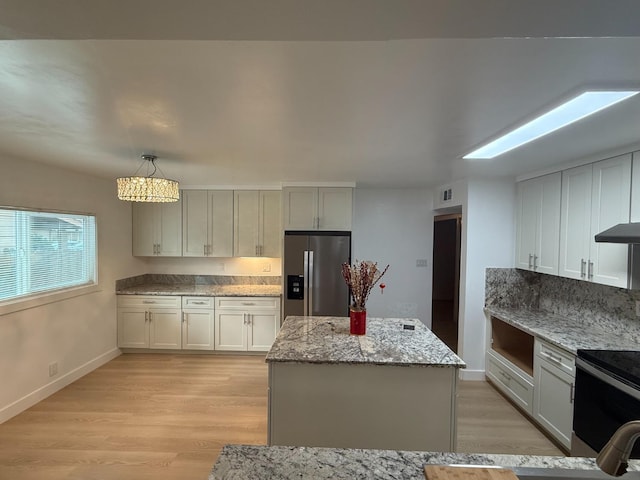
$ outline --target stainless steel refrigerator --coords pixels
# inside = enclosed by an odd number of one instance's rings
[[[285,279],[284,318],[290,315],[348,316],[349,300],[349,290],[342,276],[341,267],[344,262],[350,263],[351,235],[347,232],[285,232],[284,253],[284,272]]]

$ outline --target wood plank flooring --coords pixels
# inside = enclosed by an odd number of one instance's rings
[[[117,358],[0,426],[0,480],[112,480],[205,480],[223,445],[229,443],[266,444],[267,368],[262,356],[182,355],[127,354]],[[458,450],[467,452],[561,454],[553,445],[485,382],[461,382],[459,406]]]

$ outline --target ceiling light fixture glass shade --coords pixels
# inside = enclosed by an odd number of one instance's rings
[[[627,91],[586,91],[551,110],[535,118],[529,122],[511,131],[463,157],[465,159],[491,159],[555,131],[631,97],[639,93],[638,89]]]
[[[179,200],[179,185],[177,181],[160,177],[153,177],[159,168],[155,164],[156,156],[152,155],[142,154],[142,158],[144,162],[133,175],[134,176],[117,178],[117,183],[118,197],[120,200],[137,202],[175,202]],[[147,176],[137,176],[138,171],[146,164],[147,166]],[[153,170],[150,174],[151,167]],[[164,175],[161,170],[160,173]]]

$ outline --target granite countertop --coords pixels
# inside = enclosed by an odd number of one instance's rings
[[[539,310],[513,309],[494,307],[485,307],[485,312],[522,330],[549,342],[574,354],[580,349],[634,350],[640,350],[640,345],[632,339],[613,331],[592,326],[586,327],[579,319],[571,319],[547,313]]]
[[[367,318],[366,335],[349,335],[349,317],[313,317],[289,316],[283,324],[273,345],[266,358],[266,362],[295,362],[299,363],[396,365],[405,366],[427,366],[465,368],[466,364],[420,321],[416,319]],[[414,326],[414,330],[405,330],[404,325]]]
[[[122,295],[155,295],[178,296],[279,296],[283,293],[280,285],[248,284],[226,285],[205,284],[201,285],[191,284],[144,284],[117,289],[115,294]]]
[[[386,450],[335,449],[331,448],[225,445],[209,476],[209,480],[256,479],[288,480],[304,478],[325,479],[366,479],[425,480],[423,466],[427,464],[455,464],[500,465],[508,468],[521,467],[579,469],[596,470],[595,460],[581,457],[552,457],[517,455],[479,454],[392,451]],[[631,461],[630,470],[638,470],[638,461]]]

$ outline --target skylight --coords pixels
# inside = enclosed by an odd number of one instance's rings
[[[633,96],[639,93],[639,91],[586,91],[542,115],[468,154],[462,158],[467,159],[490,159],[523,145],[588,116]]]

